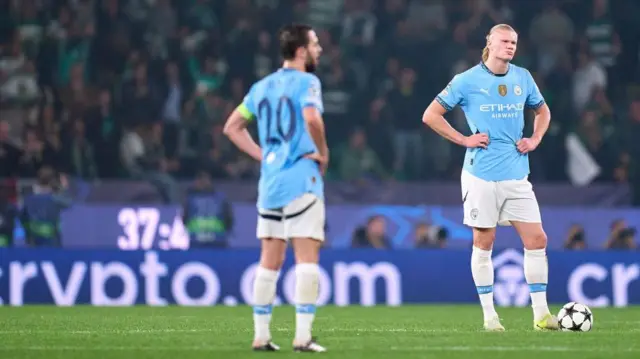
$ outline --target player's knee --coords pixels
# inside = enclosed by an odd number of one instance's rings
[[[480,249],[489,251],[493,248],[493,244],[495,240],[495,228],[473,228],[473,245]]]
[[[323,242],[309,238],[295,238],[293,240],[294,252],[296,260],[296,263],[300,264],[305,263],[319,263],[319,252]]]
[[[262,239],[262,248],[260,262],[260,266],[266,269],[277,271],[282,267],[285,257],[286,248],[286,244],[284,241],[277,239]]]
[[[547,236],[544,231],[540,230],[530,235],[523,239],[525,249],[529,250],[533,250],[544,249],[547,247]]]

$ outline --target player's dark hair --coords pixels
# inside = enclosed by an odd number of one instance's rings
[[[294,59],[298,48],[305,47],[309,44],[309,33],[312,29],[311,26],[304,24],[290,24],[281,28],[278,35],[280,46],[280,53],[284,60],[290,60]]]

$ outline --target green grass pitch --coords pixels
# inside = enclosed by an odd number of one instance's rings
[[[253,353],[249,349],[252,338],[252,316],[250,307],[160,307],[101,308],[91,307],[0,307],[0,359],[87,359],[91,358],[110,359],[167,359],[257,358],[261,357],[282,358],[316,355],[326,358],[364,358],[368,359],[399,358],[465,358],[518,359],[555,357],[583,359],[594,358],[640,358],[640,307],[594,310],[594,329],[587,333],[553,332],[535,332],[532,328],[531,310],[527,308],[498,308],[507,331],[503,333],[486,333],[481,330],[481,309],[477,306],[457,306],[434,305],[430,306],[374,307],[319,307],[313,333],[329,351],[321,354],[294,354],[290,348],[294,327],[294,310],[291,306],[275,307],[272,325],[273,340],[283,348],[280,353]]]

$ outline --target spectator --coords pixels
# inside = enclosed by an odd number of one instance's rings
[[[17,174],[18,170],[18,166],[21,156],[21,151],[13,142],[10,137],[10,126],[7,120],[0,120],[0,177],[6,178]]]
[[[425,106],[416,87],[416,74],[414,70],[409,68],[404,68],[401,72],[397,88],[391,91],[388,100],[390,105],[394,112],[394,124],[395,128],[394,139],[394,151],[395,155],[394,166],[394,172],[403,174],[408,178],[414,179],[419,177],[423,174],[424,156],[422,131],[422,124],[420,119]]]
[[[167,148],[167,154],[174,157],[178,148],[178,144],[180,132],[181,118],[183,105],[189,95],[182,83],[178,66],[175,62],[170,62],[165,66],[166,81],[164,91],[165,92],[162,116],[165,128],[163,141]]]
[[[627,160],[626,170],[630,184],[632,188],[632,204],[635,206],[640,206],[640,143],[637,138],[640,138],[640,99],[636,99],[630,104],[629,111],[629,117],[627,123],[623,125],[623,130],[626,136],[622,136],[624,141],[624,147],[625,155],[621,158]]]
[[[344,49],[352,56],[358,59],[365,59],[369,52],[375,39],[376,33],[377,20],[371,9],[372,2],[363,0],[353,0],[345,2],[345,11],[342,23],[341,46]]]
[[[349,142],[349,146],[340,154],[340,178],[349,181],[363,182],[367,179],[384,179],[388,176],[384,169],[380,160],[376,154],[367,144],[366,133],[361,129],[355,129],[352,134]]]
[[[14,235],[15,225],[18,218],[18,211],[15,205],[10,200],[9,187],[9,183],[0,183],[0,248],[12,247],[14,243]]]
[[[555,0],[548,2],[545,10],[534,18],[530,26],[529,33],[531,40],[535,47],[538,53],[538,62],[540,70],[544,75],[551,70],[562,57],[566,55],[575,36],[575,27],[572,20],[564,13]]]
[[[628,250],[635,249],[637,246],[635,239],[636,229],[627,227],[625,220],[615,220],[611,225],[611,232],[604,245],[604,249],[619,250]]]
[[[0,97],[5,101],[10,101],[24,104],[34,102],[39,96],[36,73],[33,62],[27,58],[22,49],[20,41],[20,36],[17,32],[9,46],[9,52],[0,62]]]
[[[575,224],[570,228],[568,236],[564,244],[564,248],[568,250],[583,250],[587,249],[587,245],[584,230],[581,225]]]
[[[367,144],[373,151],[380,160],[382,168],[386,174],[392,166],[394,158],[394,154],[388,145],[393,139],[393,119],[391,109],[383,98],[378,98],[371,103],[369,111],[369,122],[364,124],[363,128],[367,130],[365,137]]]
[[[621,51],[621,45],[620,38],[614,27],[614,21],[611,16],[609,0],[594,0],[592,3],[592,9],[590,18],[585,30],[583,42],[594,56],[595,61],[608,73],[612,75],[614,83],[617,83],[618,79],[614,70],[617,63],[617,58]]]
[[[589,103],[598,89],[606,89],[607,83],[607,74],[601,65],[586,51],[582,51],[578,53],[578,66],[573,76],[573,80],[574,108],[577,113],[581,113]]]
[[[146,123],[154,122],[160,113],[160,106],[163,102],[161,92],[153,80],[150,79],[148,74],[149,70],[147,62],[141,62],[135,65],[132,78],[124,83],[122,90],[122,110],[129,121],[142,121]]]
[[[53,168],[45,166],[38,170],[37,177],[37,184],[34,186],[33,193],[25,196],[22,211],[20,218],[25,229],[27,242],[30,247],[60,247],[62,244],[60,234],[60,220],[61,212],[70,206],[72,202],[63,194],[68,185],[66,177],[57,175]]]
[[[87,140],[84,121],[76,120],[73,125],[73,135],[65,151],[69,165],[69,169],[68,173],[74,177],[86,180],[93,180],[97,179],[97,166],[95,161],[94,146]]]
[[[68,85],[62,88],[60,96],[65,110],[70,113],[81,113],[94,106],[97,102],[97,90],[92,86],[87,84],[84,73],[85,73],[85,63],[78,62],[71,66]]]
[[[70,166],[70,157],[64,155],[63,143],[61,137],[61,126],[56,123],[47,128],[44,134],[44,141],[43,162],[62,172],[67,172]],[[75,121],[82,121],[80,119]]]
[[[112,178],[118,177],[119,173],[118,148],[121,135],[121,123],[118,119],[118,115],[114,110],[111,93],[107,88],[100,91],[97,105],[86,112],[85,132],[87,141],[93,146],[93,150],[98,173],[100,177]]]
[[[44,144],[40,137],[34,129],[30,129],[26,131],[24,142],[24,150],[20,159],[19,168],[20,166],[20,176],[34,179],[38,171],[45,163],[44,158]]]
[[[253,74],[256,79],[260,79],[268,75],[272,70],[278,66],[277,61],[277,54],[274,50],[274,45],[272,40],[272,36],[267,30],[261,30],[258,36],[258,48],[254,60],[254,72]]]
[[[190,248],[225,248],[228,244],[229,236],[233,228],[234,220],[233,211],[230,204],[222,193],[215,190],[210,175],[207,171],[200,171],[197,176],[196,180],[188,192],[186,202],[183,208],[183,215],[182,219],[190,237]]]
[[[372,216],[367,221],[366,226],[357,228],[352,237],[352,248],[362,248],[385,249],[391,249],[390,241],[386,233],[386,221],[384,217],[380,216]]]
[[[595,179],[598,181],[611,181],[614,177],[614,170],[616,166],[617,155],[610,141],[606,141],[603,133],[601,124],[595,111],[588,111],[583,114],[577,133],[586,147],[589,153],[601,169],[600,175]]]
[[[120,154],[126,175],[130,178],[134,178],[138,177],[144,172],[139,163],[140,159],[144,156],[145,150],[144,144],[142,136],[143,132],[143,125],[136,125],[126,130],[124,135],[120,144]]]
[[[433,249],[440,248],[445,248],[448,235],[448,230],[439,226],[429,225],[426,223],[419,223],[415,228],[415,237],[414,248],[429,248]]]
[[[569,166],[577,153],[586,152],[599,169],[596,180],[635,187],[633,203],[640,206],[637,141],[625,138],[637,138],[634,100],[639,71],[635,2],[587,1],[393,0],[340,0],[286,1],[270,0],[168,1],[77,0],[63,3],[52,1],[4,1],[0,18],[0,172],[2,176],[34,177],[43,164],[90,178],[93,160],[99,178],[154,179],[166,195],[174,179],[191,179],[203,163],[215,178],[256,179],[258,165],[237,152],[219,132],[220,126],[242,100],[252,83],[278,68],[276,29],[288,21],[313,22],[325,52],[316,73],[322,81],[327,136],[332,148],[349,141],[348,134],[358,126],[365,134],[367,150],[347,151],[344,159],[334,150],[331,173],[341,175],[341,163],[357,163],[353,168],[344,166],[349,178],[377,177],[416,180],[458,180],[463,149],[423,129],[420,119],[423,111],[451,77],[478,63],[488,27],[501,22],[511,23],[521,31],[515,63],[529,68],[554,117],[542,146],[531,155],[532,175],[536,181],[567,181],[567,167],[574,183],[588,183],[592,178],[584,174],[587,167]],[[463,133],[469,129],[461,109],[447,115],[452,125]],[[83,158],[63,155],[72,144],[81,142]],[[84,122],[84,135],[78,135],[78,121]],[[161,132],[163,141],[151,139]]]

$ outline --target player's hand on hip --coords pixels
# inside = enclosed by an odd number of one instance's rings
[[[485,149],[486,149],[489,143],[489,138],[487,134],[482,133],[478,133],[473,135],[465,137],[464,143],[464,147],[471,148],[475,148],[479,147]]]
[[[532,138],[521,138],[516,144],[518,150],[521,154],[525,154],[532,151],[536,149],[540,142]]]
[[[321,172],[324,175],[326,172],[328,165],[329,160],[329,156],[327,155],[323,155],[317,152],[313,152],[315,153],[308,154],[303,157],[309,159],[310,159],[316,162],[320,166]]]

